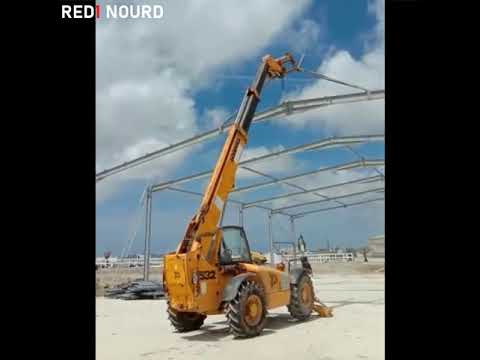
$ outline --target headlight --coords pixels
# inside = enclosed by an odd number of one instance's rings
[[[193,272],[192,277],[192,281],[194,285],[197,285],[199,280],[198,274],[197,272]]]

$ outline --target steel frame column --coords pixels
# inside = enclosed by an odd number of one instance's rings
[[[244,227],[244,216],[243,205],[240,205],[239,208],[239,226]]]
[[[273,215],[271,211],[269,211],[268,214],[268,236],[269,240],[270,258],[270,265],[273,266],[274,266],[273,246],[273,240],[272,221],[272,217]]]
[[[145,224],[145,233],[144,256],[144,275],[143,277],[144,281],[148,281],[149,277],[149,266],[150,256],[151,234],[151,220],[152,214],[151,216],[152,202],[152,193],[150,185],[147,189],[146,203]]]
[[[295,228],[294,217],[292,216],[290,216],[290,220],[291,234],[293,246],[293,253],[295,261],[296,264],[297,255],[296,252],[296,235]]]

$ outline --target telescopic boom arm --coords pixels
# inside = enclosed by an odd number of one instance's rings
[[[233,125],[229,128],[228,135],[203,198],[199,209],[188,225],[185,235],[177,249],[177,254],[196,250],[200,245],[202,237],[212,237],[217,229],[229,192],[233,190],[238,163],[243,149],[247,142],[249,129],[259,102],[262,89],[267,79],[282,78],[291,71],[298,71],[298,68],[292,56],[288,53],[282,57],[275,59],[269,55],[264,56],[258,70],[255,79],[245,94]],[[291,64],[289,68],[284,67],[287,62]]]

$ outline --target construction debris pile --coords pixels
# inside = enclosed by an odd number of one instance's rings
[[[160,282],[138,280],[132,282],[128,284],[122,285],[112,289],[107,290],[105,296],[111,298],[122,299],[127,300],[148,299],[152,299],[163,298],[165,295],[163,286]]]

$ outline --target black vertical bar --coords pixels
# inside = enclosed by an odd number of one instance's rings
[[[30,179],[34,178],[39,190],[34,196],[30,195],[29,209],[32,215],[28,226],[35,232],[35,236],[28,236],[28,250],[38,258],[49,260],[39,262],[35,269],[34,279],[30,284],[30,294],[36,294],[36,305],[28,304],[37,318],[31,321],[32,326],[39,326],[42,330],[30,329],[33,336],[27,347],[37,352],[46,349],[49,358],[64,358],[73,348],[77,359],[95,359],[95,274],[95,172],[95,18],[84,19],[61,19],[61,5],[95,5],[94,1],[70,1],[61,1],[24,3],[21,7],[27,13],[34,14],[39,23],[32,26],[29,32],[30,40],[20,42],[27,52],[28,71],[37,78],[23,82],[25,96],[29,99],[22,104],[33,111],[31,117],[22,116],[25,129],[38,144],[22,139],[24,145],[30,147],[34,155],[25,165]],[[45,17],[33,10],[36,3],[48,12]],[[60,264],[53,259],[66,258],[69,264]],[[43,334],[42,345],[34,344]],[[15,59],[23,57],[13,52]],[[41,244],[41,248],[35,249],[35,243]],[[49,32],[41,36],[42,31]],[[45,272],[42,276],[37,271]],[[36,283],[40,288],[34,289]],[[27,67],[21,71],[26,73]]]
[[[152,197],[151,187],[148,187],[146,196],[147,196],[146,200],[145,213],[145,226],[144,257],[144,280],[147,281],[149,277],[149,267],[150,247],[151,225],[151,195]]]
[[[249,91],[247,91],[243,100],[242,105],[238,113],[236,121],[247,134],[254,116],[259,100],[254,94],[249,94]],[[266,66],[267,66],[265,61],[262,62],[257,71],[256,77],[254,81],[251,86],[252,88],[257,90],[259,96],[261,92],[265,81],[267,76]]]

